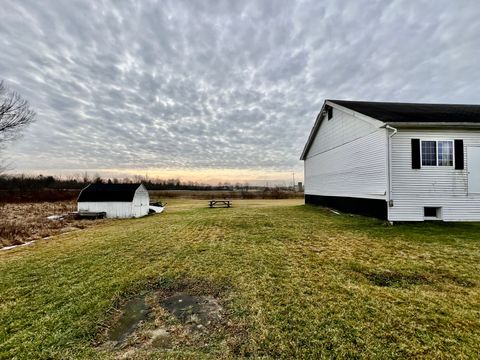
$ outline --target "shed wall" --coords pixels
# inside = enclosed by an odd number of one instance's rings
[[[106,212],[106,218],[129,218],[134,216],[132,209],[132,202],[78,202],[77,207],[78,211],[101,212]]]
[[[145,187],[142,185],[136,190],[135,195],[132,204],[132,208],[133,216],[136,217],[141,217],[147,215],[149,211],[149,196],[148,192]]]

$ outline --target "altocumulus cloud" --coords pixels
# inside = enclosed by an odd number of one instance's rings
[[[178,1],[8,1],[2,1],[0,14],[0,78],[27,98],[38,113],[38,121],[28,129],[21,140],[10,146],[7,153],[17,170],[120,169],[230,169],[266,171],[301,171],[299,155],[324,98],[361,99],[365,100],[480,103],[480,71],[480,3],[474,0],[398,1],[317,1]]]

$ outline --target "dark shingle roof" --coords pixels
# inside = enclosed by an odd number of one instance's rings
[[[89,185],[81,191],[77,201],[80,202],[130,202],[134,199],[135,192],[141,184],[99,184],[95,183]]]
[[[389,102],[374,102],[358,101],[336,100],[326,100],[322,112],[328,106],[327,102],[333,103],[383,122],[401,125],[400,123],[404,123],[404,126],[416,126],[413,124],[418,124],[418,126],[473,126],[477,127],[480,123],[480,105],[450,104],[403,103]],[[313,127],[303,151],[300,159],[304,160],[307,155],[311,145],[322,121],[323,117],[319,114]]]
[[[385,122],[400,122],[413,123],[417,122],[424,123],[436,122],[455,123],[480,123],[480,105],[444,104],[408,103],[382,102],[348,101],[342,100],[326,100],[331,102],[376,119]]]

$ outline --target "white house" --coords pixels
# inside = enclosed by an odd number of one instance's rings
[[[414,221],[433,220],[456,221],[480,221],[480,105],[459,105],[369,102],[326,100],[317,118],[301,157],[304,161],[305,183],[305,202],[327,206],[350,212],[362,213],[394,221]]]
[[[90,184],[80,192],[77,202],[77,207],[79,212],[106,212],[106,218],[124,218],[139,217],[147,215],[149,211],[149,194],[143,184]]]

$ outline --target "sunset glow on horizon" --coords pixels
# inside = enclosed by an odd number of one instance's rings
[[[252,186],[292,186],[294,179],[296,184],[303,181],[303,170],[291,171],[262,170],[258,169],[212,169],[206,168],[204,169],[96,169],[82,169],[56,170],[34,169],[27,172],[23,172],[16,170],[10,170],[8,173],[12,175],[19,175],[20,174],[36,176],[40,175],[47,176],[57,176],[63,178],[82,178],[86,175],[90,180],[98,176],[106,179],[111,178],[123,179],[126,178],[133,179],[137,178],[154,180],[155,179],[167,180],[172,179],[177,179],[184,183],[189,182],[196,182],[202,184],[215,185],[227,183],[234,185],[238,183],[243,185],[248,184]]]

